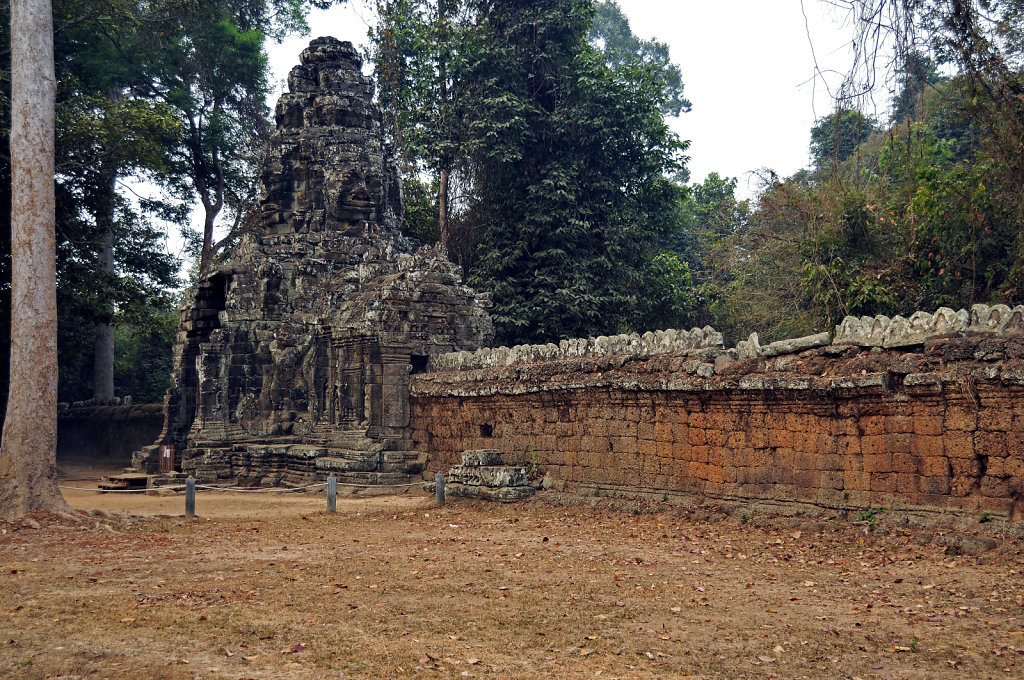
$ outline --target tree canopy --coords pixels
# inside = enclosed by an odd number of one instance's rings
[[[257,200],[261,150],[269,130],[266,96],[269,91],[264,41],[307,29],[304,17],[310,8],[331,5],[330,0],[221,0],[198,3],[188,0],[136,1],[57,0],[54,4],[57,93],[56,143],[57,263],[61,400],[78,400],[92,396],[93,329],[117,320],[120,338],[144,337],[131,328],[166,328],[166,324],[153,322],[173,307],[180,261],[165,252],[164,222],[177,223],[185,230],[192,205],[203,204],[205,221],[195,251],[209,267],[218,249],[230,244]],[[129,177],[144,179],[171,190],[165,200],[136,196],[123,180]],[[0,263],[0,292],[5,310],[9,304],[9,228],[1,230],[4,256]],[[0,207],[9,205],[10,165],[6,155],[0,167]],[[236,230],[218,243],[213,238],[216,219],[227,212]],[[9,69],[0,69],[0,91],[6,103],[10,86]],[[9,106],[4,105],[0,126],[5,138],[9,133]],[[119,370],[119,394],[127,394],[127,376]],[[2,314],[5,355],[9,316]],[[8,25],[5,20],[0,40],[9,45]]]
[[[447,243],[448,250],[458,252],[473,286],[495,293],[493,315],[502,342],[538,342],[603,332],[650,322],[652,310],[668,292],[648,286],[652,267],[667,265],[665,258],[656,261],[663,238],[678,226],[677,204],[684,191],[666,178],[684,167],[686,145],[668,129],[664,113],[685,110],[678,68],[670,64],[664,45],[635,39],[617,6],[604,7],[601,34],[592,34],[598,16],[591,0],[422,2],[378,2],[382,20],[373,34],[372,52],[381,83],[379,98],[397,140],[403,143],[413,181],[430,172],[445,186],[445,172],[455,175],[458,199],[441,190],[438,213],[453,208],[440,234],[461,221],[463,243]]]

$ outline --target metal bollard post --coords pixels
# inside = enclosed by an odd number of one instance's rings
[[[328,512],[332,513],[336,513],[337,485],[337,480],[336,476],[332,475],[327,478],[327,504]]]
[[[195,503],[196,481],[192,476],[189,476],[186,481],[185,513],[186,517],[195,517]]]
[[[437,502],[439,506],[445,506],[445,479],[443,474],[439,472],[435,476],[435,489]]]

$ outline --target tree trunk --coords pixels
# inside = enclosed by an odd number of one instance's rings
[[[56,484],[56,393],[57,389],[55,245],[54,232],[54,115],[55,81],[53,59],[52,10],[50,0],[15,0],[11,5],[12,67],[12,113],[11,136],[12,179],[12,304],[9,396],[0,449],[0,516],[16,518],[32,510],[65,511],[69,509]]]
[[[114,397],[114,336],[113,317],[115,309],[112,303],[106,308],[111,320],[98,322],[95,328],[93,385],[93,400],[100,403],[110,402]],[[116,178],[108,176],[112,173],[105,172],[103,191],[106,193],[106,200],[96,215],[97,223],[103,228],[104,240],[98,259],[99,270],[110,280],[114,275],[114,195]]]
[[[206,275],[212,263],[214,254],[213,231],[215,220],[219,207],[214,207],[211,205],[204,205],[204,216],[203,239],[200,260],[200,276]]]
[[[444,254],[448,256],[451,251],[451,237],[449,223],[449,193],[450,171],[446,169],[440,171],[438,199],[439,209],[439,240]]]
[[[440,44],[438,54],[438,74],[441,120],[442,127],[451,125],[451,121],[445,120],[451,108],[449,100],[447,64],[448,54],[446,50],[449,14],[449,9],[445,0],[438,0],[437,4],[438,20],[442,28],[440,35]],[[438,202],[439,206],[439,240],[443,254],[448,257],[451,250],[451,238],[449,220],[449,208],[450,162],[442,160],[442,168],[439,174]]]
[[[52,9],[50,0],[15,0],[11,2],[12,108],[10,144],[12,164],[12,301],[9,397],[0,446],[0,516],[11,519],[23,516],[32,510],[69,511],[56,482],[56,448],[57,336],[54,218],[54,118],[55,84],[53,53]]]

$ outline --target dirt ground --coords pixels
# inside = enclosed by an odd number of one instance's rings
[[[902,527],[882,513],[873,527],[846,519],[769,518],[652,504],[626,510],[558,505],[539,499],[512,507],[453,499],[442,509],[420,492],[396,496],[339,498],[338,514],[326,514],[323,494],[239,496],[208,492],[197,497],[198,520],[182,518],[183,496],[131,496],[65,491],[76,508],[102,511],[77,522],[40,519],[41,528],[0,523],[0,678],[78,678],[272,679],[436,677],[589,678],[1024,678],[1024,545],[1009,539],[978,555],[954,554],[962,536]],[[69,474],[66,485],[89,485]]]

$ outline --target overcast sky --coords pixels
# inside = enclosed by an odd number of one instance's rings
[[[757,189],[757,180],[749,172],[768,167],[784,177],[808,165],[809,130],[815,118],[829,113],[833,104],[822,78],[815,78],[815,60],[836,85],[848,62],[850,31],[839,14],[827,2],[812,0],[618,0],[637,36],[669,43],[672,60],[682,68],[686,96],[693,104],[692,111],[681,115],[672,125],[681,137],[691,141],[689,166],[693,181],[700,181],[710,172],[739,178],[739,193],[746,197]],[[270,46],[269,53],[279,94],[286,76],[310,38],[327,34],[363,47],[372,13],[366,9],[365,0],[350,0],[348,6],[315,12],[310,20],[311,35]]]

